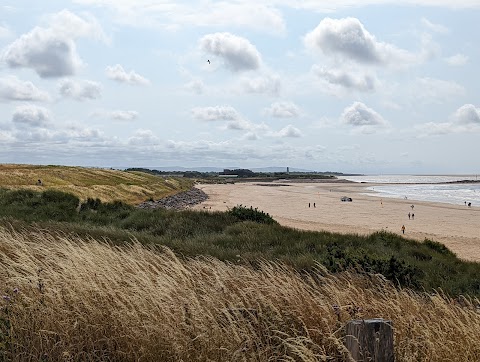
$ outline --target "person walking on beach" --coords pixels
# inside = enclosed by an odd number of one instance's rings
[[[410,211],[408,214],[408,217],[410,220],[411,216]]]
[[[315,209],[316,207],[316,205],[314,201],[313,206]]]
[[[308,205],[309,209],[311,206],[310,202]]]
[[[411,218],[412,216],[412,220],[414,220],[414,213],[412,213]]]
[[[402,234],[406,233],[405,232],[405,227],[403,224],[401,230],[402,230]]]

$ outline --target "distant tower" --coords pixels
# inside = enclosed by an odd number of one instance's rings
[[[289,167],[287,167],[287,174],[289,174]]]

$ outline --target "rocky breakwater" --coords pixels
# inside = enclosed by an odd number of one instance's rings
[[[208,195],[200,189],[196,188],[191,188],[193,189],[183,192],[154,201],[147,201],[142,203],[138,205],[138,208],[145,209],[153,209],[157,208],[174,209],[178,210],[185,209],[200,203],[208,199]]]

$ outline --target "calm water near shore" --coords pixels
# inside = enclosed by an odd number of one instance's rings
[[[447,182],[461,181],[466,180],[477,180],[477,175],[382,175],[373,175],[369,176],[359,176],[343,177],[346,179],[356,182],[378,183],[383,185],[374,186],[370,186],[366,188],[368,195],[379,197],[407,199],[411,200],[435,202],[463,205],[470,203],[475,207],[480,206],[480,183],[462,183],[448,184]]]

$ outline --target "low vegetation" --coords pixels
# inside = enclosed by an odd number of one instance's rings
[[[426,293],[397,288],[380,276],[353,274],[346,272],[333,275],[317,264],[307,276],[282,263],[260,261],[253,265],[223,262],[210,257],[180,259],[167,248],[146,247],[133,240],[126,246],[120,247],[88,238],[73,237],[34,228],[23,232],[0,229],[0,280],[3,295],[0,301],[0,360],[13,361],[228,361],[348,361],[348,353],[343,346],[345,324],[349,319],[380,317],[393,320],[396,361],[479,361],[480,357],[478,300],[461,297],[453,299],[440,293]]]
[[[194,181],[190,179],[167,177],[160,177],[142,172],[131,172],[109,169],[73,167],[61,166],[45,166],[2,164],[0,168],[0,186],[9,189],[24,189],[37,191],[50,190],[62,191],[73,194],[83,200],[90,198],[98,198],[105,202],[119,200],[131,204],[137,204],[151,198],[156,199],[190,189]]]
[[[0,239],[0,361],[77,361],[82,360],[141,361],[349,361],[349,355],[344,346],[346,321],[359,318],[385,318],[393,321],[396,361],[480,361],[480,347],[477,336],[480,332],[480,264],[460,260],[444,245],[429,239],[421,243],[382,231],[366,236],[304,231],[283,227],[264,211],[239,205],[225,212],[156,209],[150,210],[135,208],[136,201],[167,195],[189,188],[193,181],[135,172],[81,169],[57,167],[49,168],[8,165],[0,169]],[[9,166],[13,176],[7,178]],[[31,185],[40,179],[42,185]]]
[[[112,243],[123,245],[132,237],[142,244],[167,246],[180,255],[188,256],[209,255],[225,261],[255,264],[262,259],[280,261],[302,272],[311,272],[319,262],[332,272],[352,270],[380,273],[396,285],[421,290],[432,291],[439,288],[453,297],[463,294],[480,297],[480,264],[460,260],[448,249],[441,244],[428,240],[422,243],[406,239],[390,233],[380,232],[368,236],[335,234],[335,233],[302,231],[280,226],[267,214],[256,209],[238,206],[226,212],[150,210],[142,210],[121,202],[104,203],[99,199],[91,199],[81,202],[75,196],[55,191],[36,192],[28,190],[2,190],[0,194],[0,216],[4,226],[13,225],[15,229],[30,228],[33,222],[37,227],[85,237],[108,238]]]

